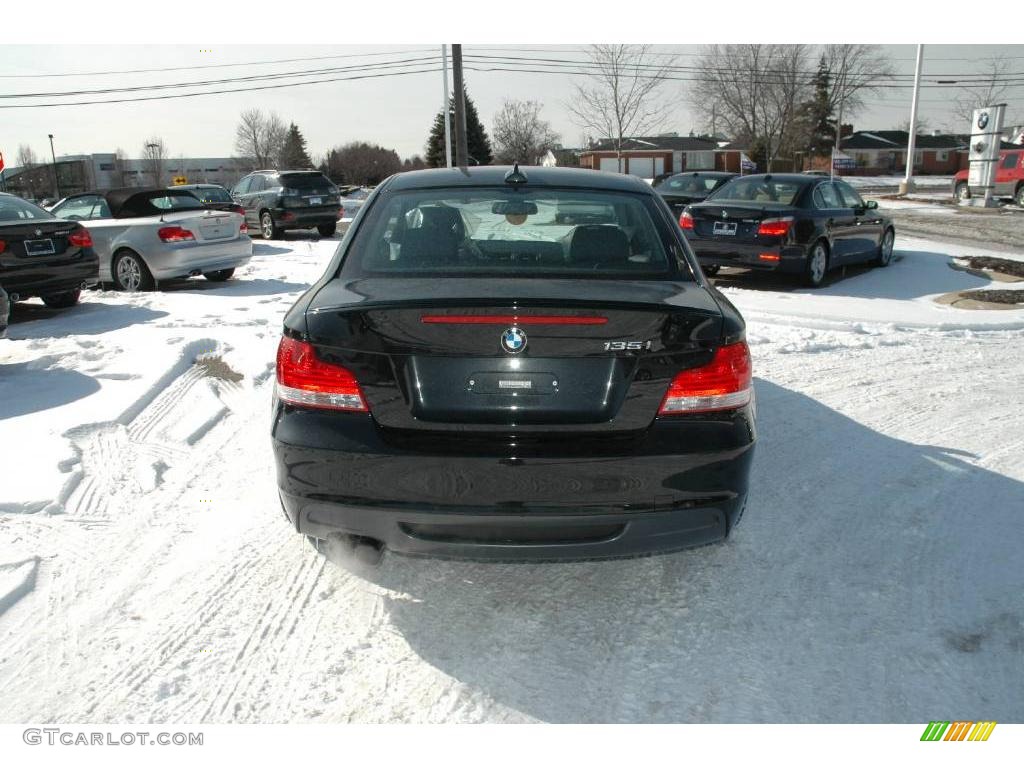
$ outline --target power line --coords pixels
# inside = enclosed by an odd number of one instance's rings
[[[95,89],[82,89],[73,91],[0,94],[0,99],[55,98],[105,94],[109,93],[132,92],[227,84],[239,82],[255,82],[313,75],[332,74],[358,69],[367,70],[378,70],[404,66],[411,64],[422,66],[432,63],[440,64],[440,57],[434,56],[402,59],[373,64],[358,64],[338,67],[277,73],[268,73],[211,80]]]
[[[420,48],[407,50],[385,51],[361,54],[342,54],[322,56],[258,61],[159,68],[86,72],[55,73],[11,74],[0,74],[0,78],[42,78],[98,76],[151,73],[224,68],[242,66],[259,66],[273,64],[339,59],[360,58],[378,56],[432,52],[433,48]]]
[[[134,102],[176,99],[193,97],[286,88],[324,83],[359,80],[422,74],[435,74],[438,70],[434,67],[423,69],[347,76],[287,83],[266,85],[178,94],[172,94],[101,100],[20,105],[14,104],[0,104],[0,109],[27,109],[31,108],[77,106],[104,104],[114,104]]]

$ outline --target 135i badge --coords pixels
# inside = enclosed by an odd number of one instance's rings
[[[612,341],[603,343],[605,351],[634,351],[647,350],[651,349],[651,341],[627,340],[621,341]]]

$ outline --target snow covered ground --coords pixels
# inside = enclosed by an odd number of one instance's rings
[[[81,306],[60,314],[33,302],[17,307],[7,341],[0,342],[0,691],[0,721],[94,722],[475,721],[929,721],[941,716],[1024,721],[1024,408],[1024,311],[974,312],[935,305],[930,296],[986,282],[946,266],[951,255],[990,253],[930,239],[898,237],[895,263],[884,270],[853,270],[814,293],[783,283],[725,279],[720,284],[745,313],[755,365],[760,431],[751,498],[742,523],[728,543],[668,556],[598,563],[514,565],[432,561],[389,556],[377,572],[357,576],[321,559],[285,523],[278,508],[268,434],[274,354],[283,313],[322,269],[337,243],[292,237],[255,244],[256,258],[227,285],[185,280],[150,294],[87,293]]]

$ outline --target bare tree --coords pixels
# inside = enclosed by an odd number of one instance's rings
[[[592,72],[585,83],[576,85],[574,99],[566,105],[574,121],[584,130],[612,140],[621,170],[621,151],[625,139],[652,133],[662,127],[670,112],[670,103],[661,95],[661,89],[675,61],[674,56],[654,54],[649,45],[621,45],[602,44],[591,46],[590,55]]]
[[[714,106],[717,119],[721,120],[735,139],[748,141],[762,149],[768,173],[781,149],[799,141],[799,133],[804,127],[800,107],[807,101],[812,89],[812,79],[807,72],[809,49],[806,45],[754,44],[716,44],[705,47],[696,63],[697,79],[690,92],[690,100],[696,111],[703,112]]]
[[[17,165],[27,169],[34,168],[37,164],[37,158],[31,146],[22,144],[18,146],[17,155]]]
[[[128,164],[125,151],[119,147],[115,150],[114,161],[114,173],[116,186],[123,187],[129,186],[127,180]]]
[[[822,57],[830,79],[829,98],[830,113],[836,113],[836,151],[841,148],[841,128],[845,114],[848,119],[864,107],[864,96],[878,93],[883,90],[892,79],[894,72],[892,61],[881,51],[880,46],[861,44],[830,44],[823,47]]]
[[[257,107],[241,112],[239,123],[236,129],[235,152],[241,165],[254,169],[258,169],[274,167],[277,163],[288,133],[288,127],[276,113],[272,112],[266,115]]]
[[[1005,80],[1010,71],[1011,63],[1007,58],[996,57],[986,61],[980,73],[971,79],[978,81],[961,88],[951,107],[951,112],[955,118],[969,125],[976,109],[1002,102],[1007,97],[1008,89]]]
[[[495,148],[495,158],[500,163],[509,164],[516,162],[532,165],[537,163],[540,156],[559,145],[560,137],[551,127],[549,122],[539,118],[543,104],[535,101],[525,101],[506,99],[500,111],[494,115],[492,137]]]
[[[145,162],[146,171],[152,176],[152,182],[154,186],[162,186],[167,152],[166,147],[162,138],[157,136],[152,136],[144,143],[143,148],[142,156]]]

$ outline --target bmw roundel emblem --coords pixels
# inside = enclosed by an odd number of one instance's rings
[[[989,122],[989,116],[988,112],[984,111],[979,114],[977,121],[977,125],[979,129],[984,130]]]
[[[501,333],[501,345],[504,350],[509,353],[514,354],[522,352],[525,348],[527,344],[527,337],[524,331],[517,327],[512,326]]]

